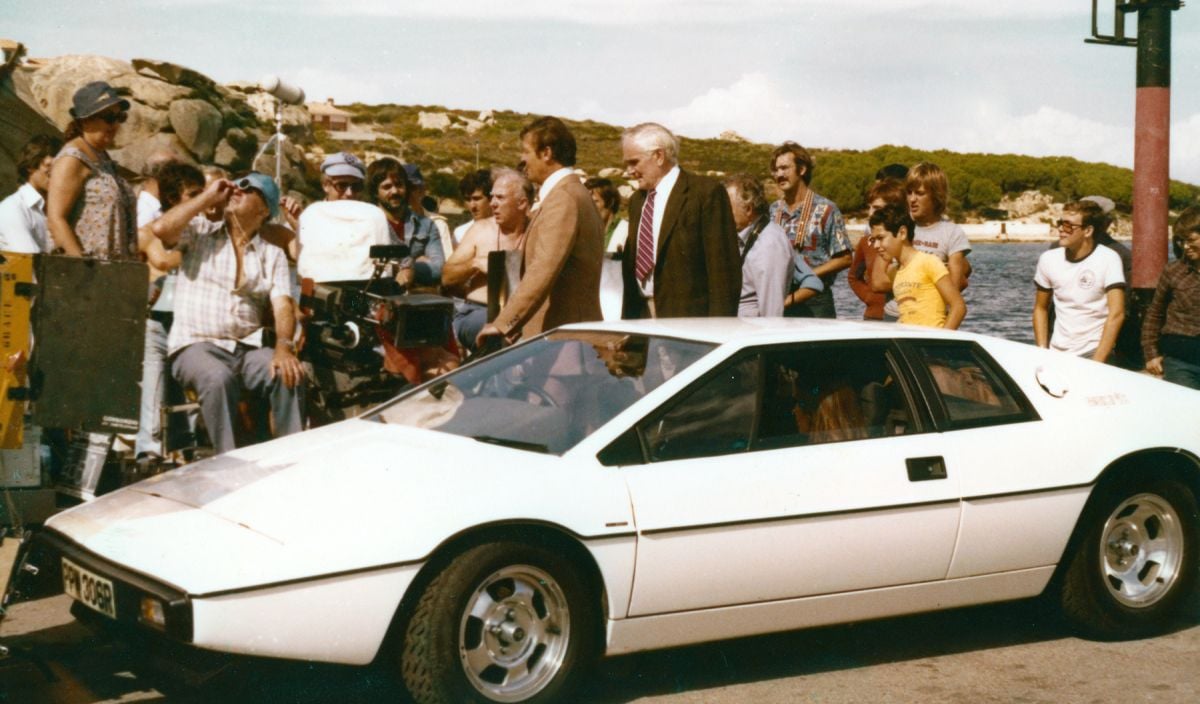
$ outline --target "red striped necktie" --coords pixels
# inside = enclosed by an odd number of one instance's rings
[[[638,232],[637,249],[635,268],[635,277],[638,282],[644,282],[653,270],[655,254],[654,250],[653,231],[654,203],[656,191],[652,189],[648,192],[647,197],[642,209]]]

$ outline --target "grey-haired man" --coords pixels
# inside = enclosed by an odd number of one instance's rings
[[[279,192],[274,182],[262,173],[252,173],[234,182],[214,180],[201,195],[174,207],[148,227],[154,236],[182,251],[179,281],[176,288],[174,320],[167,343],[172,372],[182,385],[197,391],[206,428],[218,454],[237,448],[234,420],[242,389],[269,397],[278,436],[302,430],[300,405],[303,371],[293,347],[295,324],[291,279],[283,249],[258,237],[267,219],[279,213]],[[192,219],[209,208],[226,202],[224,226],[208,235],[191,226]],[[275,349],[261,347],[261,333],[268,309],[274,314]]]

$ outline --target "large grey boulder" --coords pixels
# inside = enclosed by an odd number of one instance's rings
[[[114,78],[133,70],[129,63],[106,57],[87,55],[69,55],[47,60],[29,75],[29,87],[37,103],[37,107],[60,128],[64,130],[71,120],[69,110],[72,105],[72,98],[76,90],[89,82],[100,80],[112,82]]]
[[[442,112],[419,112],[418,117],[418,126],[424,129],[430,129],[444,131],[450,127],[452,122],[450,114]]]
[[[181,141],[196,158],[202,162],[210,161],[221,135],[222,113],[206,101],[195,99],[185,99],[172,102],[169,109],[170,124]]]
[[[170,84],[202,89],[213,89],[217,86],[214,81],[201,73],[180,65],[167,62],[148,59],[133,59],[131,65],[138,73]]]
[[[173,101],[188,97],[191,93],[190,89],[170,84],[154,78],[149,78],[133,73],[125,73],[111,78],[108,82],[120,91],[128,95],[132,102],[140,103],[160,109],[167,109]]]
[[[169,124],[168,114],[166,110],[158,109],[144,105],[132,100],[127,120],[117,132],[114,146],[119,149],[142,140],[147,139],[163,131]]]
[[[149,159],[156,154],[166,152],[173,152],[185,159],[188,151],[186,147],[174,133],[159,133],[130,144],[122,148],[110,150],[110,156],[122,166],[132,172],[138,174],[146,174],[146,164]]]

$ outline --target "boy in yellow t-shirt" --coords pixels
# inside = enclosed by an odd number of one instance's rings
[[[948,269],[936,256],[915,250],[912,239],[915,226],[907,208],[894,203],[871,214],[869,242],[884,260],[891,262],[884,273],[877,268],[873,273],[873,285],[885,287],[889,281],[899,308],[899,323],[956,329],[966,315],[966,305],[957,287],[951,282]]]

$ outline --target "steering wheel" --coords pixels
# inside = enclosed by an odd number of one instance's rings
[[[535,405],[554,407],[559,407],[558,402],[544,390],[525,383],[519,383],[512,386],[506,394],[508,398],[515,399],[522,399],[528,401],[530,396],[537,398],[541,402]]]

